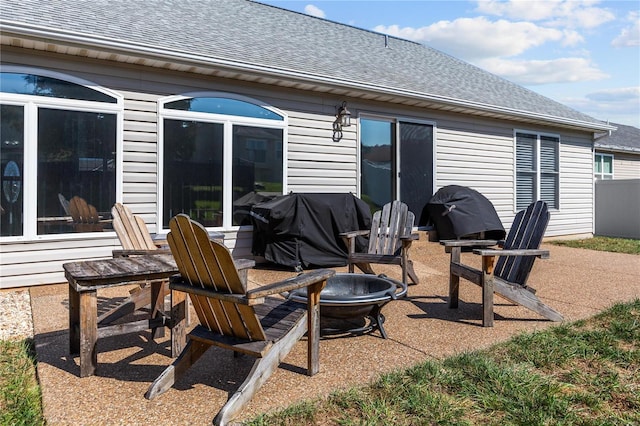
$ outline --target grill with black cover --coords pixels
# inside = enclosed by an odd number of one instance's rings
[[[426,205],[426,209],[431,223],[435,226],[439,240],[478,238],[500,240],[504,239],[506,233],[499,217],[491,201],[479,192],[471,188],[457,185],[449,185],[438,190]]]
[[[349,193],[290,193],[265,202],[253,205],[251,212],[253,231],[252,251],[254,255],[264,257],[267,261],[299,270],[314,267],[346,266],[348,256],[347,249],[339,235],[342,232],[371,228],[371,215],[369,207],[365,202]],[[355,242],[359,251],[366,250],[367,241],[364,237]]]

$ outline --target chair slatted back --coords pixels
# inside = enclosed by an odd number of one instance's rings
[[[66,216],[71,216],[71,211],[70,213],[69,206],[70,202],[65,198],[63,194],[59,193],[58,194],[58,198],[61,205]]]
[[[170,220],[170,230],[167,239],[181,276],[184,282],[196,287],[208,289],[227,294],[246,294],[246,288],[241,280],[230,252],[223,244],[210,239],[207,231],[202,225],[190,219],[187,215],[179,214]],[[266,340],[265,334],[253,307],[190,293],[192,302],[201,324],[214,332],[228,336],[254,341],[262,341]]]
[[[156,250],[157,248],[153,241],[144,221],[141,217],[134,215],[128,207],[116,202],[111,210],[113,220],[112,223],[118,237],[124,250]]]
[[[530,204],[526,209],[517,213],[505,242],[503,248],[507,250],[528,249],[538,249],[542,241],[550,216],[547,205],[544,201],[538,201]],[[508,282],[524,285],[526,282],[535,260],[535,256],[500,256],[497,261],[494,271],[494,275]]]
[[[369,241],[368,254],[392,255],[396,255],[401,246],[400,237],[411,234],[415,218],[413,213],[409,211],[407,205],[397,200],[392,202],[385,204],[382,209],[374,213],[372,220],[371,232],[369,236]]]
[[[69,202],[69,211],[71,215],[74,222],[81,224],[94,224],[99,222],[99,217],[98,213],[96,209],[93,205],[89,204],[82,198],[78,196],[73,196]]]

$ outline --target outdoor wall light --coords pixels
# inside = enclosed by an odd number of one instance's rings
[[[349,127],[350,125],[351,114],[347,108],[347,102],[343,100],[341,106],[337,107],[336,118],[333,124],[333,139],[336,143],[341,140],[343,136],[342,127]]]

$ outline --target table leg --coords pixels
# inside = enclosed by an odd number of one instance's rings
[[[171,349],[172,357],[178,357],[186,345],[186,311],[188,308],[187,304],[186,293],[172,290],[171,295]]]
[[[461,252],[461,247],[452,247],[451,250],[450,268],[449,287],[449,308],[455,309],[458,308],[459,300],[459,283],[460,279],[459,276],[452,273],[451,269],[454,264],[459,264],[460,260]]]
[[[79,302],[79,312],[80,320],[79,324],[80,344],[80,377],[85,377],[95,374],[97,364],[97,292],[94,290],[80,293]]]
[[[163,315],[165,310],[164,301],[163,281],[153,281],[150,283],[151,289],[150,294],[151,292],[150,318],[154,319]],[[152,339],[164,337],[165,333],[165,327],[164,326],[160,327],[152,328]]]
[[[326,281],[322,281],[311,285],[307,287],[307,327],[308,325],[307,336],[308,366],[307,375],[312,376],[319,372],[319,352],[320,330],[320,294],[322,290],[326,285]]]
[[[494,306],[494,285],[492,273],[493,273],[494,260],[494,256],[482,256],[482,268],[483,272],[482,279],[482,289],[483,311],[483,319],[482,321],[483,327],[493,327],[494,319],[493,304]]]
[[[69,285],[69,351],[71,355],[80,354],[80,312],[79,308],[80,300],[78,292],[74,289],[72,285]]]

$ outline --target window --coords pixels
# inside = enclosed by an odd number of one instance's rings
[[[252,204],[284,193],[283,155],[285,120],[284,116],[252,99],[226,94],[207,93],[165,102],[161,109],[162,123],[162,172],[159,197],[162,201],[160,215],[163,227],[167,228],[171,218],[179,213],[185,213],[205,226],[226,228],[251,224],[249,215]]]
[[[594,178],[604,180],[609,180],[613,179],[613,162],[614,156],[610,154],[604,154],[596,153],[594,159]]]
[[[516,154],[516,211],[527,207],[530,203],[539,200],[545,201],[550,208],[559,209],[559,137],[555,136],[521,132],[516,132],[515,144]]]
[[[0,75],[0,156],[2,177],[0,237],[30,239],[46,235],[103,231],[104,223],[90,227],[80,226],[72,220],[64,202],[75,196],[85,199],[107,223],[110,216],[110,210],[116,199],[116,171],[118,123],[122,108],[121,98],[107,93],[84,81],[40,70],[19,70],[15,67],[4,67]]]

